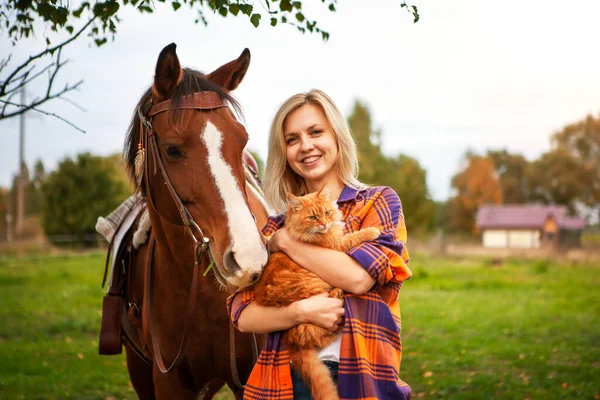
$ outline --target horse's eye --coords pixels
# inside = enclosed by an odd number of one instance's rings
[[[183,156],[183,153],[179,147],[172,145],[167,145],[166,148],[166,153],[169,158],[177,159]]]

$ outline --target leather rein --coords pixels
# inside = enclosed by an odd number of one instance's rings
[[[188,304],[184,322],[184,328],[178,352],[175,358],[168,367],[164,363],[159,343],[160,336],[156,327],[153,323],[154,283],[153,263],[155,239],[149,244],[148,267],[148,277],[146,281],[146,292],[148,296],[148,318],[155,359],[160,372],[164,374],[179,366],[184,357],[191,331],[191,324],[190,320],[195,313],[197,301],[199,272],[204,255],[208,253],[209,259],[212,258],[209,246],[210,240],[194,220],[188,208],[184,205],[173,186],[165,167],[158,149],[158,142],[157,135],[152,125],[152,118],[160,113],[175,109],[212,110],[228,107],[215,92],[197,92],[193,94],[183,97],[179,103],[175,103],[170,100],[163,101],[155,105],[148,103],[141,105],[138,109],[141,127],[141,134],[143,138],[142,150],[148,152],[144,160],[143,172],[146,189],[146,199],[156,214],[162,219],[171,222],[160,215],[153,201],[149,183],[150,168],[148,159],[150,155],[153,159],[154,175],[159,170],[171,196],[177,207],[183,225],[188,231],[194,243],[194,260],[193,275],[189,293]],[[235,384],[240,388],[245,388],[238,376],[235,348],[235,329],[230,323],[230,360],[232,376]],[[258,358],[258,348],[255,335],[253,334],[254,363]]]

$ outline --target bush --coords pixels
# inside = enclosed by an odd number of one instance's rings
[[[75,160],[67,158],[60,162],[58,169],[47,176],[44,180],[42,186],[43,199],[42,206],[42,225],[44,232],[50,239],[54,236],[74,235],[82,240],[95,232],[95,226],[98,216],[107,215],[132,193],[129,187],[119,174],[120,166],[114,161],[114,157],[106,158],[93,155],[89,153],[84,153],[77,156]]]

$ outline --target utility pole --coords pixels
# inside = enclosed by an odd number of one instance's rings
[[[19,176],[17,182],[16,222],[15,231],[17,239],[22,237],[23,228],[25,187],[24,143],[25,129],[25,113],[20,114],[20,125],[19,158]],[[25,86],[21,90],[21,104],[25,106]]]

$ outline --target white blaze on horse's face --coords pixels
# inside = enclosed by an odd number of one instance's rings
[[[267,263],[268,255],[253,217],[249,210],[244,197],[233,175],[232,169],[224,160],[221,150],[223,134],[208,120],[206,126],[200,137],[206,147],[208,154],[208,164],[225,207],[225,212],[228,218],[228,226],[232,240],[232,254],[239,268],[234,275],[225,277],[229,284],[239,287],[246,286],[254,282],[261,274],[263,266]],[[227,256],[224,256],[224,262],[227,263]]]

